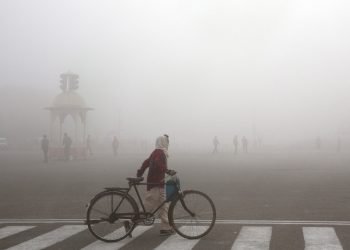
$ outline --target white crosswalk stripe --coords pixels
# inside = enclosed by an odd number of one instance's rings
[[[40,230],[40,225],[17,225],[19,226],[10,225],[0,228],[0,246],[1,250],[9,246],[7,245],[1,245],[2,241],[12,245],[9,249],[14,250],[39,250],[57,244],[57,249],[65,249],[60,245],[75,244],[76,238],[71,240],[70,238],[80,232],[86,230],[83,234],[88,233],[86,225],[66,225],[48,232],[44,232],[40,235],[29,240],[21,242],[20,236],[15,234],[34,228]],[[218,249],[249,250],[269,250],[272,238],[281,234],[273,234],[273,226],[258,226],[242,225],[236,238],[232,241],[228,238],[225,245],[217,245]],[[337,233],[333,227],[300,226],[303,237],[290,235],[291,240],[299,239],[302,247],[305,243],[305,250],[341,250],[345,248],[336,233],[345,234],[344,233],[344,228],[337,229]],[[99,240],[94,240],[94,242],[80,243],[84,250],[111,250],[119,249],[129,244],[128,248],[143,249],[140,245],[140,241],[132,242],[149,230],[154,231],[150,234],[149,241],[158,236],[158,226],[137,226],[132,233],[132,238],[128,237],[118,242],[112,243],[106,243]],[[220,228],[216,228],[213,236],[206,237],[201,239],[191,240],[186,239],[177,234],[172,235],[163,239],[157,238],[159,243],[151,247],[157,250],[187,250],[195,248],[198,243],[205,247],[205,241],[210,242],[211,248],[215,247],[217,243],[213,242],[216,233],[220,232]],[[184,232],[193,230],[191,226],[183,225],[180,230]],[[12,246],[15,236],[19,242],[17,245]],[[208,226],[203,225],[199,228],[202,230]],[[5,239],[9,236],[13,236],[14,238]],[[27,237],[32,232],[28,231]],[[91,235],[90,241],[94,237]],[[125,230],[121,228],[117,230]],[[277,230],[284,230],[280,228]]]
[[[138,226],[133,230],[132,234],[132,238],[128,237],[120,241],[113,243],[108,243],[100,241],[96,241],[88,246],[83,248],[85,250],[114,250],[119,249],[133,240],[151,228],[150,226]],[[120,230],[126,230],[123,228],[119,228],[121,229],[117,229],[117,231]],[[113,233],[109,234],[111,235],[115,234]],[[116,233],[119,234],[121,233]]]
[[[0,228],[0,239],[2,239],[9,236],[19,233],[23,231],[25,231],[34,227],[35,226],[7,226],[3,228]]]
[[[303,230],[304,237],[305,243],[305,250],[317,250],[321,249],[330,250],[341,250],[343,249],[339,240],[333,228],[327,227],[304,227]]]
[[[232,247],[232,250],[268,250],[271,238],[272,232],[272,227],[268,227],[244,226],[241,230],[239,234]]]
[[[193,240],[189,240],[182,237],[181,236],[176,234],[177,235],[173,235],[166,240],[160,245],[154,250],[177,250],[179,249],[183,250],[187,250],[191,249],[197,244],[200,239]],[[194,227],[190,226],[183,226],[180,231],[185,233],[187,232],[190,234]],[[200,227],[198,231],[204,231],[207,226],[197,226]]]
[[[17,245],[10,248],[7,249],[10,250],[37,250],[45,248],[62,241],[67,238],[82,231],[86,229],[86,226],[82,225],[67,225],[61,227],[57,229],[39,236],[30,240]]]

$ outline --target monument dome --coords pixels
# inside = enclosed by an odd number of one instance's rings
[[[46,109],[50,111],[50,154],[52,158],[62,158],[63,156],[62,140],[63,130],[67,129],[65,122],[67,117],[71,117],[74,125],[70,127],[70,132],[73,139],[72,154],[73,158],[84,158],[86,155],[86,134],[87,114],[92,108],[88,107],[83,97],[77,93],[79,75],[69,72],[60,75],[60,89],[63,91],[54,98],[51,106],[46,108]]]
[[[84,98],[74,91],[66,91],[68,92],[63,92],[56,96],[53,101],[52,106],[52,108],[88,108],[86,105]]]

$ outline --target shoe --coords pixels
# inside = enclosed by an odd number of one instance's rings
[[[174,234],[174,231],[171,229],[167,230],[160,230],[160,236],[168,236]]]
[[[129,232],[131,228],[130,223],[129,221],[124,221],[123,224],[124,224],[125,232],[128,233]],[[132,237],[131,231],[129,234],[129,237]]]

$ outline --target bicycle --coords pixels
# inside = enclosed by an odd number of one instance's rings
[[[179,181],[171,181],[164,184],[167,185],[172,185],[174,192],[165,198],[167,199],[152,212],[146,212],[142,199],[138,190],[137,186],[150,184],[144,181],[144,177],[127,177],[129,188],[111,187],[106,188],[92,199],[87,206],[87,212],[86,223],[90,232],[98,239],[107,242],[116,242],[128,237],[132,237],[132,232],[138,224],[142,224],[150,226],[155,222],[155,214],[166,202],[170,202],[168,213],[168,218],[170,226],[181,236],[188,239],[198,239],[208,234],[215,225],[216,213],[215,205],[208,195],[202,192],[194,190],[181,190]],[[138,198],[139,205],[129,192],[134,188]],[[172,180],[178,180],[175,171],[171,170]],[[151,183],[155,185],[161,183]]]

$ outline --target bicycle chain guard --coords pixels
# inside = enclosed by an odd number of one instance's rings
[[[150,226],[154,224],[155,220],[155,217],[153,216],[151,217],[149,217],[143,220],[143,224],[146,226]]]

